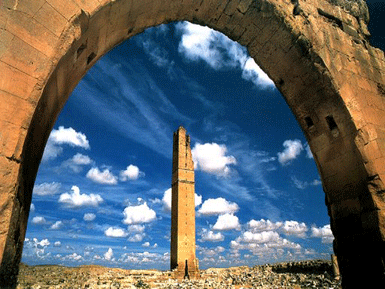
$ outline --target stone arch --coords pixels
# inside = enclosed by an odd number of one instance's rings
[[[385,244],[385,96],[385,61],[383,51],[369,46],[367,26],[369,18],[366,4],[362,1],[316,0],[299,1],[273,0],[84,0],[4,0],[0,7],[0,242],[0,283],[14,287],[22,250],[34,182],[43,151],[53,124],[71,92],[90,67],[102,56],[119,43],[149,27],[172,21],[185,20],[214,28],[248,48],[250,54],[276,84],[301,126],[308,141],[321,176],[335,241],[334,248],[338,256],[345,289],[363,284],[384,282]]]

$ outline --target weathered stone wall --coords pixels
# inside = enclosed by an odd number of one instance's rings
[[[338,256],[344,286],[357,288],[363,274],[375,284],[384,280],[385,240],[385,98],[385,61],[383,52],[370,46],[367,28],[368,16],[364,1],[326,0],[120,0],[3,0],[0,4],[0,242],[0,283],[13,285],[22,250],[34,181],[47,138],[56,119],[71,92],[88,69],[102,56],[119,43],[151,26],[172,21],[184,20],[207,25],[222,32],[247,47],[251,55],[274,81],[295,115],[307,138],[322,179],[333,232],[335,236],[335,251]]]

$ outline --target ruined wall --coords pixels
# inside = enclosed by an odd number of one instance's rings
[[[172,21],[185,20],[210,26],[246,46],[250,54],[274,81],[295,115],[307,138],[322,179],[333,232],[335,236],[335,250],[339,260],[344,287],[359,286],[362,275],[376,283],[384,281],[385,239],[385,93],[385,63],[383,52],[370,46],[367,28],[368,18],[366,4],[360,0],[226,0],[87,0],[2,0],[0,6],[0,241],[0,281],[13,285],[22,250],[34,181],[47,138],[58,115],[72,90],[87,71],[98,59],[119,43],[151,26]]]

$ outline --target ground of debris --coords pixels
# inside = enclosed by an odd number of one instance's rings
[[[108,268],[92,265],[73,268],[49,265],[43,266],[28,266],[21,263],[17,289],[26,288],[36,289],[51,288],[170,288],[211,288],[215,289],[228,288],[240,289],[247,288],[341,288],[339,279],[333,276],[331,262],[323,260],[310,260],[312,261],[293,262],[251,267],[211,268],[201,271],[201,277],[196,280],[176,280],[172,278],[172,272],[168,271],[146,270],[127,270],[115,268]]]

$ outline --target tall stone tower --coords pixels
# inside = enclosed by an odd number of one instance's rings
[[[171,232],[171,269],[176,269],[176,278],[197,278],[199,275],[199,268],[198,261],[195,254],[196,247],[195,242],[195,192],[194,169],[194,164],[192,158],[190,144],[190,137],[186,134],[186,130],[180,126],[173,136],[173,157],[172,180],[172,199]]]

